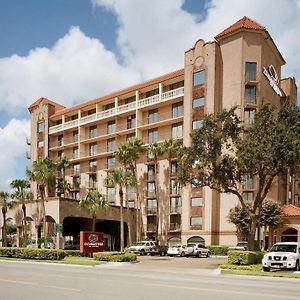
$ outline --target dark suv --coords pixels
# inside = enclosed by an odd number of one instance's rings
[[[188,244],[186,249],[185,252],[185,256],[188,257],[192,256],[197,257],[201,257],[203,256],[208,257],[210,256],[210,252],[203,244],[197,243],[191,243],[189,244]]]

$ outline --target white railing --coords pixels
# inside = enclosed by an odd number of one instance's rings
[[[56,125],[49,128],[49,133],[51,134],[56,132],[74,127],[81,125],[86,124],[93,121],[102,119],[111,116],[121,113],[136,109],[136,107],[140,108],[141,107],[161,102],[175,98],[180,97],[184,95],[184,87],[180,87],[182,88],[175,89],[161,94],[160,98],[159,94],[143,99],[142,99],[137,102],[133,102],[107,110],[99,112],[98,113],[83,117],[82,118],[70,121],[63,124]]]

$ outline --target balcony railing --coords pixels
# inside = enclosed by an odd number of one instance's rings
[[[170,231],[180,231],[181,229],[181,224],[179,223],[170,223]]]
[[[80,183],[76,182],[71,185],[71,190],[75,191],[80,189]]]
[[[157,207],[147,207],[147,214],[156,214],[157,212]]]
[[[180,214],[181,212],[181,207],[179,206],[171,206],[170,209],[170,213],[173,214]]]
[[[171,99],[179,97],[184,96],[184,86],[179,88],[175,89],[161,94],[161,98],[159,94],[143,99],[142,99],[137,102],[133,102],[114,108],[103,111],[87,116],[61,124],[53,126],[48,129],[50,134],[88,123],[115,115],[133,110],[149,105],[156,103],[163,102],[167,100],[171,100]]]
[[[156,224],[147,224],[147,231],[150,232],[156,232]]]

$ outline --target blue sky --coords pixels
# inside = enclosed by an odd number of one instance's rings
[[[192,46],[197,39],[212,40],[217,33],[246,15],[265,25],[288,63],[283,71],[283,75],[299,75],[300,60],[299,56],[300,44],[296,37],[300,35],[300,0],[276,2],[276,7],[272,0],[163,0],[53,0],[49,1],[33,0],[0,0],[0,7],[0,166],[0,189],[7,189],[8,183],[12,178],[23,177],[27,163],[25,153],[28,148],[25,143],[25,138],[29,133],[29,115],[27,107],[39,97],[44,96],[67,106],[97,97],[112,91],[162,74],[183,67],[183,52]]]

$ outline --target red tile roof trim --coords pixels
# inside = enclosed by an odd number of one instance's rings
[[[282,212],[283,216],[288,217],[300,217],[300,208],[294,205],[290,204],[286,205],[285,204],[282,208]]]
[[[238,30],[243,28],[246,29],[255,30],[266,31],[266,28],[260,24],[253,20],[245,16],[244,17],[235,23],[224,30],[216,36],[215,35],[215,39],[219,39],[219,38]]]
[[[60,110],[50,117],[55,117],[60,115],[86,107],[112,98],[117,97],[130,92],[144,88],[153,84],[157,83],[174,78],[184,75],[184,69],[181,69],[161,76],[148,81],[143,82],[139,84],[114,92],[105,96],[88,101],[84,103]]]
[[[35,107],[40,105],[41,102],[45,102],[43,103],[47,104],[51,105],[55,107],[55,110],[60,110],[65,108],[65,107],[61,105],[46,98],[42,97],[40,98],[36,101],[30,105],[28,109],[30,110]]]

